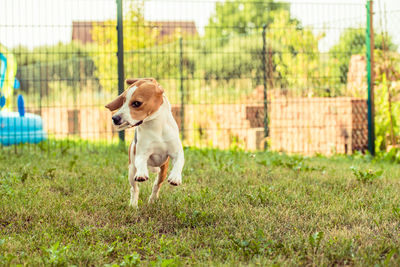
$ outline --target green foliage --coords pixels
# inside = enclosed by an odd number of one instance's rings
[[[353,173],[357,180],[363,183],[371,183],[376,180],[382,178],[383,170],[375,171],[371,169],[366,170],[362,170],[356,167],[353,166],[349,169],[351,169]]]
[[[400,205],[396,205],[398,206],[393,206],[392,211],[393,211],[393,215],[400,221]]]
[[[352,55],[361,54],[366,55],[366,33],[365,29],[361,28],[348,28],[343,31],[340,36],[338,43],[333,46],[329,51],[330,57],[330,64],[329,68],[330,74],[334,80],[330,80],[332,84],[346,84],[347,80],[347,75],[349,68],[350,59]],[[385,43],[385,48],[391,51],[397,50],[397,46],[393,42],[391,36],[386,36],[384,40],[381,34],[375,34],[374,38],[375,42],[375,48],[378,50],[382,50]]]
[[[18,258],[14,255],[9,253],[5,254],[0,254],[0,264],[2,264],[4,266],[11,266],[11,262],[15,259]]]
[[[126,255],[122,258],[125,259],[121,262],[120,266],[125,266],[129,267],[138,266],[140,263],[140,255],[135,252],[135,253],[128,255]]]
[[[144,19],[143,12],[143,1],[132,1],[125,14],[123,22],[124,24],[124,69],[126,77],[145,77],[166,78],[170,77],[177,78],[178,74],[180,61],[179,54],[179,42],[177,42],[179,33],[176,33],[166,39],[162,39],[159,35],[158,29]],[[97,46],[104,51],[108,51],[108,53],[95,54],[96,49],[93,56],[96,68],[96,73],[104,90],[111,92],[115,92],[117,88],[117,57],[109,54],[117,52],[117,31],[115,31],[116,20],[110,20],[105,22],[109,27],[94,23],[92,33],[92,37]],[[183,61],[186,70],[191,70],[193,67],[186,57]]]
[[[322,36],[315,36],[310,29],[306,29],[301,27],[298,21],[291,19],[288,11],[284,10],[273,11],[269,15],[272,19],[267,32],[267,46],[266,67],[270,88],[282,88],[289,89],[293,95],[307,95],[311,89],[319,86],[318,80],[310,87],[309,77],[318,74],[319,68],[318,39]],[[223,40],[219,49],[207,51],[207,45],[202,52],[207,56],[198,63],[196,61],[196,69],[204,69],[204,77],[207,81],[211,79],[224,80],[247,78],[252,79],[255,84],[262,84],[263,71],[264,65],[262,60],[263,46],[261,27],[256,30],[247,31],[246,35],[236,35],[230,34],[230,38],[214,39],[207,39],[204,41],[218,44],[218,40]]]
[[[390,158],[394,161],[400,161],[400,151],[398,145],[400,142],[400,125],[399,121],[400,115],[400,103],[396,100],[400,95],[400,88],[397,82],[400,77],[400,66],[399,62],[400,56],[397,52],[377,50],[375,52],[375,59],[376,63],[375,72],[376,81],[375,90],[375,133],[376,137],[375,142],[376,149],[380,157]]]
[[[264,234],[262,230],[258,230],[255,237],[250,239],[242,239],[234,238],[233,236],[229,236],[230,239],[233,245],[233,248],[237,251],[246,259],[248,259],[260,254],[264,253],[265,248],[268,244],[266,241]]]
[[[270,157],[266,160],[258,161],[257,163],[264,166],[275,167],[281,167],[291,169],[291,170],[300,172],[301,171],[322,171],[324,174],[325,167],[323,166],[319,167],[313,166],[311,166],[305,163],[305,158],[301,156],[295,155],[296,156],[279,155],[281,156],[274,156]]]
[[[318,250],[318,249],[320,246],[321,240],[322,240],[324,236],[324,232],[318,231],[320,232],[315,232],[315,233],[309,236],[309,243],[311,247],[313,250],[314,251]]]
[[[231,80],[243,78],[250,78],[257,79],[259,84],[262,72],[262,62],[261,58],[262,52],[262,40],[260,32],[247,36],[237,36],[227,39],[226,43],[217,50],[207,52],[207,46],[200,52],[207,55],[196,63],[196,69],[200,70],[204,70],[204,78],[209,81],[212,80]],[[206,42],[211,42],[214,40],[206,40]]]
[[[17,71],[17,77],[21,83],[21,88],[25,93],[30,94],[32,98],[41,96],[41,98],[50,95],[54,98],[54,94],[60,91],[60,84],[65,82],[67,93],[72,94],[74,90],[79,92],[86,85],[87,81],[91,81],[94,88],[99,86],[98,80],[95,76],[95,67],[93,59],[89,56],[93,48],[92,46],[85,46],[76,42],[72,42],[67,44],[59,43],[55,45],[43,46],[37,47],[30,50],[22,46],[17,47],[12,50],[16,58],[18,66]]]
[[[385,150],[377,151],[377,152],[375,156],[375,160],[382,161],[397,163],[400,163],[400,149],[398,148],[392,148],[388,151],[383,151]]]
[[[18,65],[18,67],[36,64],[42,64],[52,62],[58,62],[67,60],[71,60],[77,58],[84,58],[90,56],[90,47],[85,46],[77,42],[73,42],[65,44],[60,42],[54,45],[49,45],[39,46],[32,49],[22,46],[17,46],[11,50],[16,58]]]
[[[376,134],[375,144],[377,151],[385,151],[388,147],[390,141],[391,127],[391,121],[393,124],[393,132],[395,135],[394,137],[397,141],[400,131],[400,125],[398,121],[400,117],[400,102],[391,102],[391,113],[389,107],[388,95],[389,93],[393,96],[395,93],[394,89],[390,82],[388,82],[385,74],[382,74],[381,79],[375,87],[375,122]]]
[[[60,242],[57,242],[48,248],[43,250],[46,252],[47,256],[44,260],[45,264],[47,264],[55,266],[62,266],[66,265],[67,261],[67,255],[69,248],[69,246],[60,246]]]
[[[264,24],[268,26],[275,20],[272,15],[273,11],[280,10],[290,11],[290,7],[289,3],[281,2],[275,2],[274,0],[260,1],[255,1],[249,0],[245,1],[241,0],[229,0],[231,1],[220,2],[216,2],[215,13],[210,17],[208,26],[206,28],[206,38],[217,38],[221,37],[224,38],[239,34],[250,34],[253,28],[261,28]]]
[[[291,19],[289,12],[282,10],[274,13],[274,22],[270,25],[270,29],[267,34],[268,43],[273,45],[269,48],[272,52],[272,57],[274,73],[270,74],[270,79],[273,83],[273,87],[289,88],[294,96],[306,96],[312,94],[321,94],[318,90],[321,84],[319,80],[312,77],[323,76],[320,69],[320,61],[318,47],[318,42],[322,35],[314,35],[311,29],[301,27],[299,22]]]

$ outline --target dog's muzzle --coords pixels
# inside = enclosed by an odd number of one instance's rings
[[[143,120],[140,121],[133,125],[132,125],[127,122],[123,122],[123,121],[120,115],[114,115],[113,117],[112,115],[112,120],[115,126],[117,126],[117,129],[123,130],[124,129],[141,125],[143,122]]]
[[[121,116],[117,115],[113,115],[115,116],[112,116],[113,123],[116,125],[121,125],[122,121],[122,120]]]

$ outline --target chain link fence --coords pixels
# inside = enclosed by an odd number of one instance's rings
[[[123,0],[123,10],[124,78],[137,77],[154,77],[162,84],[172,105],[172,112],[181,130],[183,142],[186,146],[252,150],[265,149],[311,155],[316,154],[349,153],[366,150],[368,145],[367,103],[366,12],[365,1],[316,1],[312,3],[301,1],[153,1]],[[1,111],[2,127],[0,133],[3,150],[44,149],[95,149],[102,145],[117,144],[120,140],[111,123],[111,113],[103,107],[118,94],[118,80],[117,3],[112,1],[92,0],[49,1],[39,0],[34,7],[28,0],[3,2],[0,23],[0,40],[4,57],[16,62],[15,81],[11,74],[3,79],[9,82],[1,89],[8,102]],[[393,25],[397,25],[400,6],[396,1],[383,1],[375,4],[375,86],[377,149],[384,150],[397,145],[399,132],[396,120],[398,109],[398,45],[400,36]],[[17,93],[24,96],[26,112],[39,115],[42,119],[46,139],[38,145],[33,144],[10,146],[12,140],[19,141],[18,116],[5,120],[7,112],[17,111]],[[133,130],[126,130],[125,140],[129,143],[133,136]],[[14,131],[5,125],[15,119]],[[13,89],[18,82],[20,89]]]

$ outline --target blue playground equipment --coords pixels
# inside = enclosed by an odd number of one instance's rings
[[[43,128],[43,121],[41,117],[35,114],[25,113],[24,100],[22,94],[18,95],[17,104],[18,108],[18,112],[12,112],[13,102],[13,91],[21,86],[20,85],[19,81],[15,78],[17,67],[14,56],[7,51],[5,47],[0,44],[0,144],[7,146],[10,145],[24,143],[38,143],[47,138],[47,135]]]

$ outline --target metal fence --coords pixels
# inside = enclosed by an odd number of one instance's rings
[[[339,2],[316,1],[309,3],[301,1],[211,1],[203,0],[185,1],[83,0],[51,1],[7,0],[0,3],[0,40],[4,57],[17,65],[15,75],[20,85],[19,90],[10,71],[2,78],[5,82],[1,92],[8,101],[1,111],[3,123],[0,133],[3,150],[10,150],[6,141],[24,137],[18,116],[13,118],[15,130],[7,133],[7,112],[17,110],[17,94],[23,94],[26,112],[36,114],[42,118],[47,139],[39,145],[13,146],[11,150],[67,148],[96,148],[100,145],[118,143],[121,137],[129,142],[133,135],[133,130],[126,131],[125,136],[114,131],[111,122],[111,113],[103,107],[123,89],[121,81],[130,77],[154,77],[162,84],[172,105],[172,112],[181,130],[183,142],[186,146],[247,149],[252,150],[268,148],[273,150],[307,154],[349,153],[368,148],[367,97],[367,65],[371,59],[367,55],[367,1]],[[400,5],[393,0],[374,5],[376,30],[373,34],[376,54],[375,73],[378,105],[377,118],[387,124],[377,126],[377,138],[384,138],[377,145],[381,149],[397,144],[398,126],[392,121],[396,114],[397,66],[399,34],[392,25],[397,25]],[[384,90],[393,98],[389,102],[393,110],[389,116],[393,123],[388,123]]]

